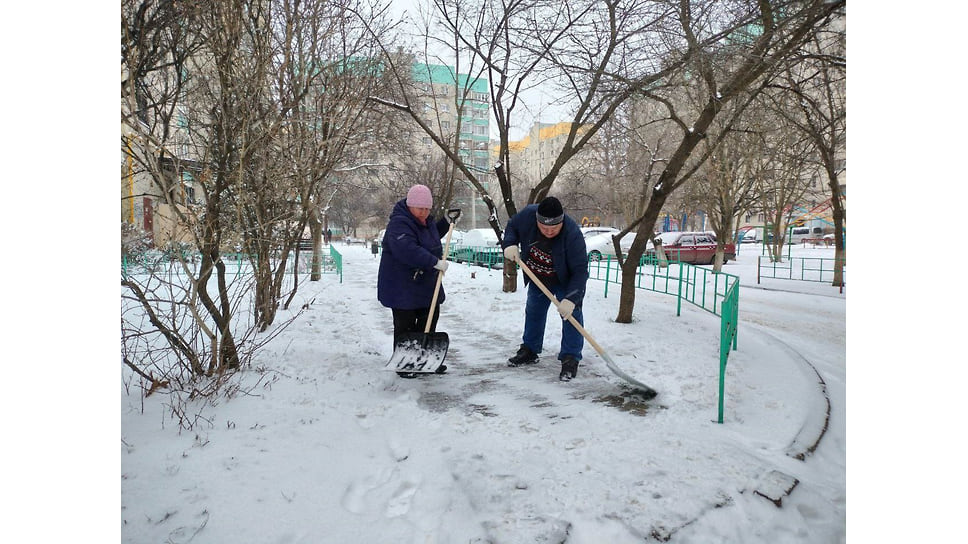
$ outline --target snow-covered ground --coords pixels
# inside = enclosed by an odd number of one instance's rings
[[[190,431],[178,430],[163,394],[142,399],[130,376],[122,375],[120,457],[122,542],[395,543],[627,543],[657,540],[684,543],[831,543],[846,542],[846,294],[826,284],[755,279],[760,246],[747,244],[724,270],[741,277],[738,349],[730,354],[726,376],[725,423],[718,424],[719,318],[686,303],[677,318],[674,297],[638,290],[634,324],[615,324],[619,298],[614,284],[605,299],[603,283],[590,280],[584,309],[586,329],[623,370],[660,392],[648,402],[636,397],[587,343],[577,380],[559,383],[555,354],[560,333],[559,320],[550,317],[544,352],[537,366],[509,369],[504,362],[520,344],[525,291],[502,293],[500,272],[453,264],[444,279],[447,296],[437,330],[450,334],[447,375],[404,380],[383,368],[392,351],[390,311],[376,301],[377,260],[366,247],[337,245],[344,256],[344,279],[328,274],[319,282],[303,282],[298,297],[311,305],[289,328],[270,342],[240,379],[244,393],[197,411],[203,419]],[[833,249],[797,247],[793,256],[833,257]]]

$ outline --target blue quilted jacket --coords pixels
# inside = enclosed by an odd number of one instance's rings
[[[421,225],[406,206],[406,198],[394,204],[382,243],[382,253],[378,275],[378,299],[383,306],[396,309],[411,310],[430,307],[438,272],[433,266],[442,258],[443,248],[441,237],[446,234],[449,224],[445,217],[435,222],[432,216],[428,217],[426,225]],[[437,303],[443,303],[445,296],[442,284]]]

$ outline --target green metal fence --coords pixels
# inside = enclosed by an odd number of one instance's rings
[[[327,261],[324,260],[323,267],[323,273],[329,272],[338,274],[340,283],[343,281],[343,271],[342,256],[333,245],[330,245],[329,252],[329,262],[332,266],[327,267]]]
[[[130,275],[151,274],[181,275],[186,273],[197,274],[201,261],[201,255],[197,253],[185,253],[178,258],[159,252],[148,252],[134,256],[122,255],[121,261],[121,273],[123,278]],[[226,270],[226,274],[238,276],[252,274],[252,262],[258,262],[258,257],[240,253],[226,253],[219,256]],[[328,254],[323,254],[322,273],[329,273],[338,274],[341,284],[343,279],[342,256],[331,244]],[[302,258],[302,254],[298,265],[300,272],[306,273],[310,272],[311,264],[311,252],[310,257]],[[287,264],[290,273],[293,266],[297,266],[295,259],[291,257]]]
[[[725,375],[729,352],[737,349],[738,308],[739,298],[739,282],[735,281],[728,289],[722,305],[720,345],[719,396],[718,409],[718,423],[723,423],[724,419]]]
[[[832,283],[838,259],[831,258],[789,257],[784,261],[771,262],[769,256],[759,256],[757,260],[757,284],[759,284],[762,278],[804,281],[827,283]],[[846,264],[844,260],[844,274],[846,277]]]
[[[677,303],[677,316],[681,315],[682,301],[687,302],[720,317],[721,325],[720,345],[719,408],[718,422],[723,423],[725,374],[729,351],[737,349],[737,335],[739,295],[739,277],[734,275],[675,261],[668,261],[664,267],[656,259],[643,256],[638,265],[635,276],[635,288],[676,296]],[[622,273],[618,261],[609,256],[601,260],[589,262],[589,278],[605,282],[605,298],[611,283],[622,284]]]
[[[492,246],[465,246],[455,247],[451,246],[448,255],[448,260],[460,263],[464,263],[481,266],[491,269],[498,269],[503,268],[504,259],[502,250],[498,247]]]
[[[723,316],[722,306],[729,288],[740,280],[738,276],[722,272],[716,273],[710,269],[676,261],[668,261],[667,266],[662,266],[657,260],[643,257],[640,261],[636,274],[635,288],[671,295],[677,297],[677,315],[681,315],[681,303],[685,301],[718,316]],[[608,297],[609,283],[622,284],[620,265],[612,256],[596,262],[589,262],[590,279],[605,281],[605,296]]]

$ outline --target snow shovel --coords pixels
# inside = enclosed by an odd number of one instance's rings
[[[614,374],[640,389],[641,395],[647,399],[653,398],[658,395],[655,390],[630,376],[615,364],[611,358],[604,350],[590,335],[573,316],[569,316],[568,320],[594,348],[605,361],[607,366]],[[560,303],[554,295],[534,274],[519,258],[515,261],[529,277],[554,304],[556,308],[560,308]]]
[[[385,368],[400,373],[436,373],[440,369],[446,355],[449,345],[449,335],[445,332],[430,332],[444,272],[438,272],[435,288],[423,333],[407,333],[396,339],[393,353]],[[460,214],[460,209],[452,209],[447,211],[450,223],[443,252],[443,260],[447,260],[452,235],[456,221]]]

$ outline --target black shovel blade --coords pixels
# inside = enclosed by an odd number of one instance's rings
[[[411,333],[401,336],[395,343],[393,353],[385,368],[398,372],[421,373],[433,373],[440,367],[444,360],[449,346],[449,335],[445,332],[435,332],[433,333]]]

